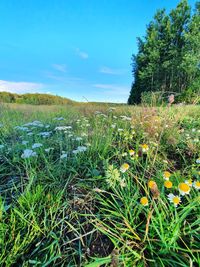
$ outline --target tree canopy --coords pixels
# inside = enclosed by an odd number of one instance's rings
[[[189,94],[196,94],[200,92],[200,1],[196,2],[195,10],[192,10],[187,1],[188,0],[183,0],[167,15],[165,9],[157,11],[152,21],[148,25],[146,29],[146,35],[142,38],[138,38],[138,54],[132,56],[132,71],[134,78],[128,102],[128,104],[136,104],[141,102],[141,97],[143,92],[173,92],[179,96],[183,96]]]

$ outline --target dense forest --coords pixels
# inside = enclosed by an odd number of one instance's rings
[[[196,2],[195,8],[193,11],[186,0],[182,0],[168,15],[165,10],[158,10],[154,17],[147,27],[145,37],[141,38],[138,38],[138,54],[132,56],[132,71],[134,78],[128,102],[128,104],[136,104],[141,102],[142,98],[155,92],[162,98],[171,93],[175,94],[175,99],[181,102],[191,103],[200,95],[200,1]]]
[[[43,105],[55,105],[70,104],[75,103],[75,102],[69,99],[58,96],[51,95],[47,94],[41,94],[37,93],[29,94],[15,94],[7,92],[0,92],[0,104],[1,102],[6,103],[19,103],[24,104]]]

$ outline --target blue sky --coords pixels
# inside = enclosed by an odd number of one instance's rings
[[[179,1],[174,0],[56,0],[0,0],[0,91],[8,91],[20,93],[31,92],[39,92],[55,94],[79,101],[85,101],[126,102],[128,97],[133,78],[131,72],[131,57],[133,53],[137,53],[137,46],[136,37],[144,35],[146,26],[152,18],[157,9],[165,7],[168,11],[176,6]],[[196,0],[190,0],[189,2],[193,7]]]

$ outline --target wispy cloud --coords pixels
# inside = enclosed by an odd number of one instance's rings
[[[113,95],[113,99],[116,95],[119,96],[127,96],[129,94],[130,88],[129,86],[120,85],[112,84],[95,84],[92,86],[96,88],[103,89],[105,94]]]
[[[115,75],[122,75],[128,71],[125,69],[115,69],[108,67],[104,66],[100,68],[99,72],[101,73]]]
[[[52,64],[52,66],[55,70],[66,73],[67,72],[67,68],[66,64]]]
[[[0,80],[0,92],[5,91],[13,93],[17,93],[21,94],[26,93],[32,93],[37,92],[43,89],[44,88],[44,84],[38,83],[24,82],[20,82],[10,81]]]
[[[88,53],[85,52],[80,50],[79,48],[76,49],[76,53],[80,58],[84,59],[88,59],[89,56]]]

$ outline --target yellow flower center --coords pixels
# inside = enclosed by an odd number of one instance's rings
[[[176,196],[173,198],[173,203],[175,204],[179,204],[180,202],[180,198]]]
[[[165,181],[164,184],[165,187],[168,188],[172,188],[172,184],[173,185],[171,181]]]
[[[132,155],[136,154],[135,153],[135,151],[133,150],[129,150],[129,154]]]
[[[184,183],[180,183],[179,185],[179,189],[184,192],[186,192],[190,191],[190,188],[188,184]]]
[[[167,179],[171,176],[170,172],[166,171],[165,170],[163,174],[164,178],[168,178]]]
[[[200,181],[196,181],[195,185],[197,186],[195,187],[200,187]]]
[[[122,165],[122,168],[127,169],[129,168],[129,164],[125,163]]]
[[[148,149],[148,145],[146,144],[144,144],[140,146],[144,149]]]
[[[156,184],[156,182],[151,180],[148,182],[148,186],[151,190]]]
[[[143,197],[140,199],[140,203],[144,206],[148,204],[148,200],[147,197]]]

